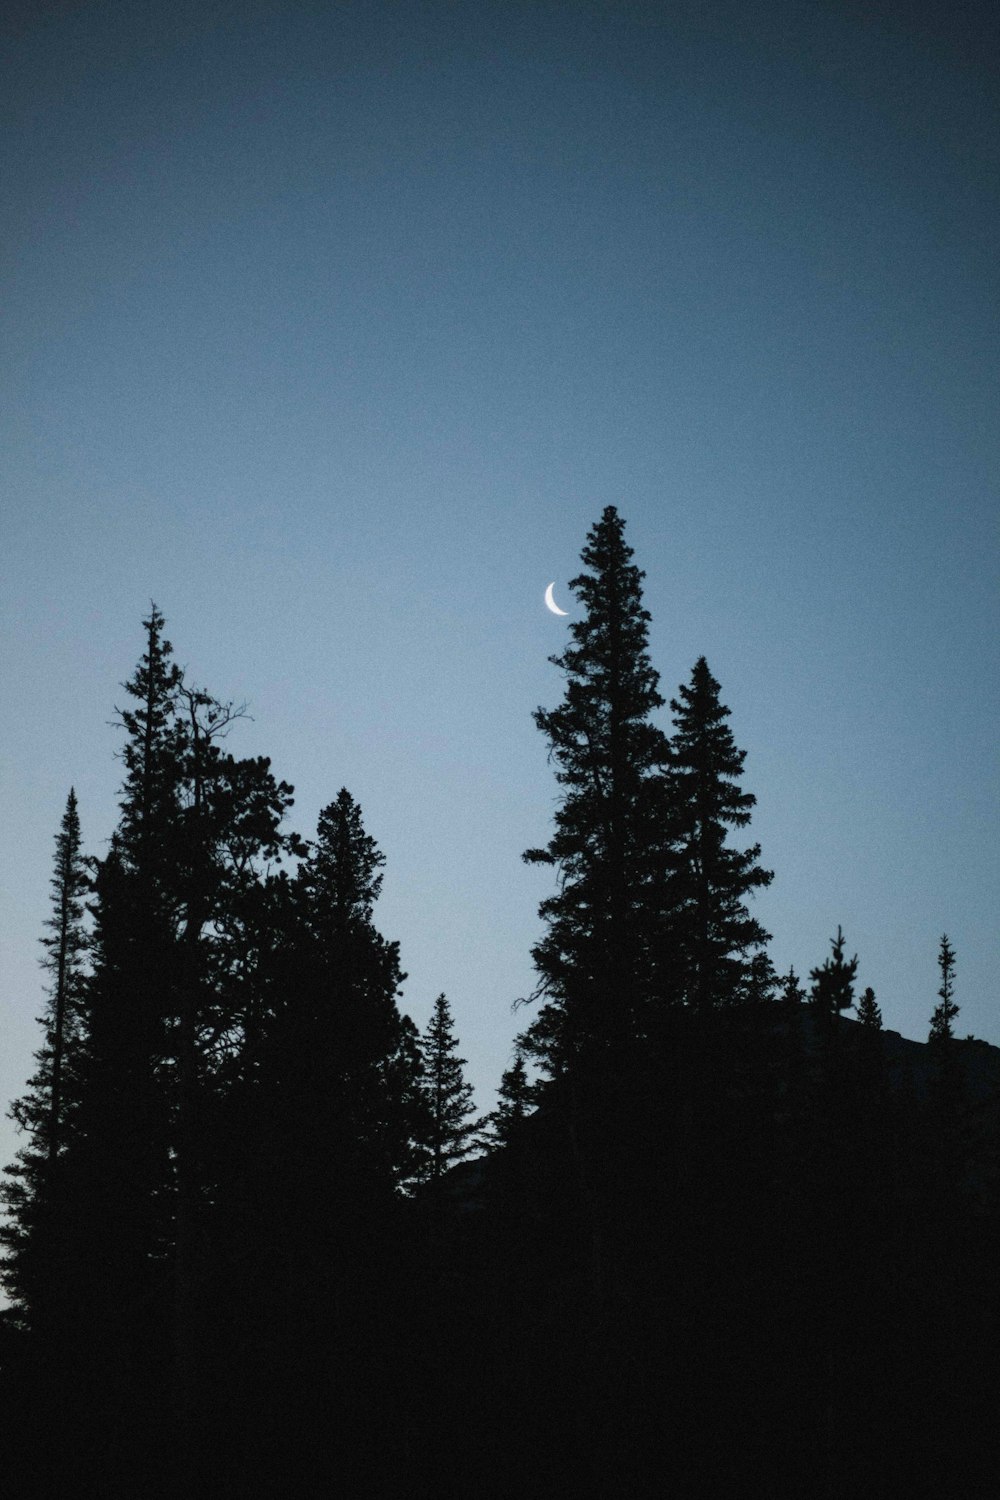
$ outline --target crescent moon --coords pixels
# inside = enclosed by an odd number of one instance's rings
[[[545,604],[552,613],[558,616],[566,616],[568,612],[560,608],[555,602],[553,597],[554,581],[548,585],[545,594]]]

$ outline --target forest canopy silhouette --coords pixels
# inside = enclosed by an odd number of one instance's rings
[[[0,1455],[7,1494],[461,1496],[994,1494],[1000,1331],[1000,1049],[957,1034],[959,957],[943,935],[926,1045],[884,1030],[878,1000],[839,925],[807,979],[775,972],[752,900],[773,878],[749,832],[755,801],[719,683],[702,655],[668,704],[651,658],[641,580],[618,510],[608,506],[585,538],[566,647],[551,659],[564,683],[559,704],[535,712],[560,794],[548,838],[523,856],[553,872],[532,954],[538,981],[493,1110],[478,1117],[449,998],[442,993],[422,1034],[402,1008],[405,958],[376,922],[385,859],[350,790],[333,791],[309,837],[288,829],[293,792],[264,757],[237,756],[239,706],[192,685],[177,664],[156,605],[143,622],[143,649],[116,713],[124,772],[115,829],[103,855],[86,853],[73,789],[56,833],[49,915],[42,940],[48,991],[34,1076],[11,1110],[24,1144],[6,1171],[0,1378],[7,1420]]]

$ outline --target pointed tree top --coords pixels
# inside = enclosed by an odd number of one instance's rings
[[[864,991],[857,1005],[857,1015],[859,1023],[866,1029],[880,1031],[883,1025],[881,1011],[877,1004],[874,990],[869,985]]]
[[[810,1001],[825,1018],[834,1019],[843,1011],[852,1007],[854,1003],[854,984],[859,960],[856,954],[848,962],[844,957],[845,937],[839,924],[837,934],[831,941],[832,953],[821,965],[810,971],[810,978],[813,982]]]
[[[940,943],[938,961],[941,974],[941,984],[938,993],[940,1003],[933,1012],[929,1037],[929,1041],[934,1044],[949,1043],[954,1037],[953,1022],[960,1008],[953,1000],[954,986],[955,953],[946,934],[943,934]]]
[[[305,886],[320,895],[341,920],[369,922],[381,889],[385,856],[365,829],[360,806],[346,788],[341,788],[336,798],[321,811],[318,818],[316,839],[311,841],[309,856],[300,869],[300,878]]]

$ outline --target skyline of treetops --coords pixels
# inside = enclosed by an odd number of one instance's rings
[[[21,1268],[41,1201],[75,1127],[99,1141],[110,1122],[98,1110],[86,1126],[91,1093],[116,1088],[143,1123],[119,1168],[134,1185],[173,1175],[183,1242],[189,1118],[200,1079],[232,1099],[236,1079],[257,1079],[267,1024],[274,1080],[315,1070],[318,1095],[331,1066],[351,1074],[352,1105],[341,1102],[340,1134],[376,1154],[395,1189],[407,1191],[505,1138],[508,1127],[569,1071],[620,1070],[630,1050],[655,1044],[669,1010],[808,1000],[821,1029],[852,1009],[863,1027],[880,1029],[883,1019],[872,987],[856,997],[857,955],[847,963],[840,926],[804,991],[794,971],[778,976],[767,953],[768,936],[747,903],[773,879],[757,844],[735,847],[729,835],[748,827],[756,798],[740,784],[746,754],[736,746],[718,684],[702,656],[670,702],[672,736],[654,721],[665,703],[648,649],[648,614],[621,516],[609,505],[589,533],[572,589],[584,611],[567,626],[571,644],[550,659],[566,680],[561,704],[534,712],[561,790],[549,845],[524,851],[525,862],[553,867],[557,886],[538,908],[544,931],[531,952],[538,977],[528,1021],[497,1084],[497,1104],[477,1120],[448,998],[440,994],[423,1035],[399,1008],[405,979],[398,944],[384,939],[373,922],[385,859],[346,787],[322,812],[312,841],[285,827],[294,789],[275,779],[266,756],[238,760],[224,744],[246,709],[187,685],[155,604],[144,621],[146,647],[115,719],[125,736],[119,824],[104,860],[83,853],[77,797],[71,788],[58,834],[44,957],[50,985],[36,1072],[9,1112],[26,1141],[7,1170],[7,1286],[15,1300],[31,1297]],[[945,934],[940,951],[943,981],[929,1031],[937,1053],[955,1039],[954,952]],[[340,1014],[298,1008],[280,996],[313,993],[324,966],[353,997]],[[115,999],[129,973],[143,1000]],[[172,1080],[167,1092],[149,1082],[157,1073]],[[127,1082],[101,1077],[123,1066]]]
[[[780,985],[765,951],[769,936],[752,916],[746,900],[775,877],[758,864],[759,845],[740,849],[729,842],[729,831],[748,827],[756,798],[740,786],[745,752],[736,747],[716,682],[703,655],[670,703],[674,734],[663,732],[654,717],[665,705],[648,651],[648,613],[642,606],[641,583],[616,507],[608,506],[590,534],[582,555],[586,569],[568,585],[586,612],[567,626],[574,644],[548,659],[568,678],[567,695],[558,709],[535,711],[536,725],[547,737],[559,784],[580,780],[581,750],[592,751],[610,725],[586,726],[586,698],[600,692],[609,663],[598,642],[608,627],[608,610],[621,609],[624,625],[620,647],[631,662],[632,680],[621,686],[627,700],[618,708],[630,744],[627,764],[639,774],[631,814],[648,839],[660,823],[661,851],[629,849],[631,865],[647,859],[650,870],[671,863],[667,845],[685,852],[671,864],[671,900],[676,912],[686,903],[693,915],[700,899],[716,909],[694,918],[685,960],[675,940],[673,962],[689,966],[688,988],[674,976],[680,1003],[715,1004],[758,986],[764,995]],[[65,1041],[78,1023],[66,997],[91,946],[78,904],[98,863],[82,851],[77,794],[71,787],[57,841],[58,859],[71,858],[74,870],[58,911],[45,924],[69,923],[59,938],[46,938],[45,968],[54,969],[53,1121],[59,1113]],[[171,732],[218,755],[217,744],[245,713],[245,705],[223,704],[186,685],[168,642],[161,642],[164,619],[154,604],[144,624],[150,642],[129,694],[144,692],[149,670],[164,674],[156,689],[169,707],[157,708],[151,699],[138,714],[150,716],[149,736],[165,728],[156,718],[174,711],[179,717]],[[578,796],[564,793],[555,813],[556,832],[548,848],[527,850],[527,862],[552,865],[569,878],[581,855],[569,830]],[[533,998],[545,1000],[553,980],[559,925],[553,915],[571,905],[564,886],[560,895],[544,899],[539,911],[549,930],[532,951],[540,982]],[[297,833],[277,831],[292,805],[292,789],[283,782],[275,793],[283,798],[265,855],[274,860],[300,858],[307,846]],[[551,1007],[544,1005],[507,1061],[544,1057],[538,1045]],[[119,724],[133,737],[122,754],[130,777],[135,777],[136,714],[119,710]],[[872,1017],[874,990],[860,1010],[852,992],[842,1007]],[[671,798],[669,835],[664,810],[641,804]],[[136,814],[126,799],[121,805],[123,825]],[[708,796],[712,814],[700,820],[696,810]],[[256,772],[268,777],[268,760],[256,757]],[[476,1002],[470,995],[455,1000],[460,1007]],[[814,992],[820,981],[812,970]]]
[[[641,571],[633,565],[618,510],[609,505],[590,533],[581,557],[586,569],[568,584],[585,613],[567,624],[573,644],[549,658],[568,681],[564,701],[556,709],[535,711],[535,724],[547,738],[558,784],[568,787],[554,813],[555,832],[548,846],[525,851],[525,861],[557,868],[560,892],[543,900],[539,914],[548,930],[531,951],[540,980],[531,1001],[542,1001],[539,1012],[516,1042],[508,1063],[516,1072],[527,1056],[544,1065],[559,985],[560,944],[570,941],[574,906],[602,907],[613,928],[623,902],[631,921],[650,898],[670,908],[676,928],[670,933],[665,909],[659,913],[658,958],[648,956],[648,980],[676,1003],[706,1006],[775,993],[788,979],[774,972],[767,954],[768,936],[746,903],[775,876],[759,865],[760,845],[740,848],[730,842],[731,831],[748,827],[756,797],[740,785],[745,754],[735,744],[719,685],[702,655],[670,704],[673,735],[660,728],[655,718],[665,705],[648,651],[649,614],[642,605]],[[221,742],[247,710],[188,686],[162,634],[165,622],[155,603],[144,622],[148,648],[127,691],[141,706],[115,713],[127,735],[121,823],[104,862],[83,853],[77,796],[71,787],[57,839],[53,913],[46,921],[44,965],[53,976],[45,1047],[51,1050],[50,1139],[56,1140],[67,1058],[81,1021],[70,996],[99,940],[84,921],[84,898],[112,868],[129,823],[153,815],[143,808],[151,788],[138,789],[139,759],[160,735],[172,738],[173,755],[221,760]],[[240,763],[226,756],[227,773],[242,776],[244,797],[254,777],[266,804],[237,812],[231,787],[226,812],[263,837],[258,853],[268,865],[301,860],[310,846],[298,833],[278,830],[293,804],[291,786],[273,781],[266,756]],[[635,785],[601,791],[614,806],[607,831],[612,843],[603,885],[588,894],[580,874],[587,830],[572,831],[589,795],[593,800],[602,752],[609,767],[622,756]],[[838,1005],[868,1022],[880,1013],[870,986],[857,1003],[850,984]],[[262,875],[247,850],[229,856],[252,880]],[[828,981],[829,959],[811,971],[813,999]],[[319,818],[320,838],[336,804],[342,809],[351,796],[345,788]],[[950,993],[933,1017],[937,1029],[956,1012]],[[627,676],[610,688],[616,650],[628,664]],[[614,866],[631,869],[636,891],[626,895]],[[203,786],[185,793],[202,815]],[[841,963],[842,936],[831,937],[835,966]],[[179,822],[193,816],[182,800],[174,810]],[[15,1100],[11,1110],[21,1129],[23,1109]],[[386,862],[366,833],[376,863]],[[473,996],[459,996],[458,1007],[475,1003]],[[632,995],[624,1007],[646,1003]],[[621,731],[622,748],[609,743]]]
[[[72,788],[57,835],[42,959],[50,982],[34,1076],[11,1108],[22,1146],[4,1172],[0,1395],[14,1418],[0,1460],[25,1495],[76,1486],[83,1495],[278,1493],[290,1482],[394,1497],[581,1493],[595,1474],[632,1492],[751,1493],[760,1450],[777,1476],[772,1492],[799,1496],[816,1453],[843,1494],[867,1475],[934,1472],[969,1413],[991,1407],[996,1345],[1000,1050],[957,1035],[956,950],[940,937],[938,1000],[919,1059],[883,1028],[879,1001],[840,925],[803,986],[794,970],[777,974],[751,901],[774,878],[749,830],[755,802],[720,687],[703,655],[669,704],[672,733],[655,721],[666,704],[650,654],[641,579],[618,511],[609,505],[589,532],[572,590],[583,607],[554,663],[565,680],[562,701],[534,712],[560,792],[548,840],[522,856],[554,874],[532,955],[538,979],[491,1109],[477,1111],[451,998],[440,992],[422,1032],[404,1009],[404,956],[376,919],[386,860],[349,788],[339,788],[308,838],[288,826],[294,791],[263,756],[240,757],[229,746],[245,709],[188,682],[154,603],[144,621],[145,646],[115,717],[123,737],[119,820],[103,857],[85,853]],[[920,1398],[900,1384],[915,1358],[899,1297],[921,1309]],[[533,1392],[561,1390],[563,1405],[541,1424]],[[723,1409],[733,1448],[708,1441]],[[945,1256],[961,1294],[933,1278]],[[989,1444],[977,1436],[969,1451],[985,1473]],[[758,1376],[751,1395],[739,1374],[751,1361]]]

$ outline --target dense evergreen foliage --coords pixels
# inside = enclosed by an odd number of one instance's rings
[[[858,966],[857,954],[850,961],[844,958],[845,938],[838,925],[837,935],[831,942],[831,955],[810,972],[812,986],[809,998],[818,1026],[827,1033],[835,1024],[840,1015],[854,1006],[854,984]]]
[[[955,949],[941,938],[939,995],[926,1046],[890,1032],[839,927],[806,992],[794,971],[776,977],[751,900],[772,878],[746,833],[754,804],[718,684],[702,656],[672,703],[673,734],[664,730],[638,569],[612,506],[590,531],[573,588],[582,611],[556,664],[565,679],[562,703],[536,712],[561,792],[549,841],[524,857],[552,868],[555,892],[542,903],[535,1006],[488,1116],[477,1117],[449,1001],[440,994],[422,1036],[400,1008],[405,978],[398,946],[375,925],[385,859],[347,788],[323,808],[310,840],[285,829],[293,791],[262,758],[237,759],[227,748],[243,711],[185,682],[154,606],[118,721],[124,736],[119,820],[102,858],[86,859],[73,792],[59,826],[43,960],[48,982],[36,1073],[11,1109],[25,1142],[6,1174],[3,1278],[11,1303],[0,1321],[1,1474],[9,1496],[324,1495],[439,1500],[462,1496],[984,1496],[996,1492],[995,1408],[1000,1389],[1000,1050],[955,1034]]]
[[[488,1138],[493,1145],[501,1147],[509,1146],[523,1135],[524,1123],[532,1113],[537,1099],[538,1089],[530,1080],[523,1050],[519,1045],[512,1063],[503,1073],[498,1087],[496,1107],[487,1118]]]
[[[728,844],[728,830],[748,826],[756,797],[739,786],[746,752],[739,750],[725,721],[730,711],[719,702],[719,687],[702,656],[693,669],[690,684],[681,686],[679,699],[671,702],[675,728],[670,744],[668,791],[672,833],[676,848],[671,869],[670,902],[674,920],[679,989],[683,1002],[699,1010],[768,996],[771,978],[769,966],[758,961],[770,936],[748,911],[746,899],[769,884],[773,874],[759,866],[760,845],[740,850]]]
[[[571,644],[552,660],[568,678],[564,702],[554,710],[537,709],[534,720],[548,740],[562,794],[548,846],[527,850],[525,860],[556,867],[559,889],[540,906],[547,931],[533,951],[544,1006],[524,1042],[550,1073],[559,1076],[582,1058],[584,1067],[611,1047],[619,1050],[642,1034],[650,1009],[673,999],[662,974],[666,952],[662,875],[668,855],[663,773],[669,755],[666,737],[651,716],[663,703],[647,646],[649,615],[642,605],[640,570],[632,563],[621,517],[609,506],[590,533],[581,557],[586,570],[569,583],[586,612],[570,625]]]
[[[857,1014],[860,1024],[867,1029],[877,1031],[882,1030],[882,1018],[880,1009],[877,1002],[874,990],[870,986],[865,989],[857,1006]]]
[[[954,981],[955,955],[946,933],[941,939],[938,960],[941,977],[941,985],[938,991],[939,1003],[932,1013],[929,1040],[940,1050],[954,1039],[953,1023],[959,1009],[954,1000]]]
[[[7,1170],[2,1193],[8,1219],[0,1228],[0,1240],[8,1250],[3,1266],[4,1285],[12,1298],[16,1317],[22,1317],[30,1306],[37,1321],[43,1320],[60,1273],[57,1267],[64,1214],[63,1167],[73,1122],[83,1058],[82,995],[82,965],[89,944],[82,920],[89,883],[82,847],[80,821],[75,793],[71,788],[57,838],[52,880],[52,914],[46,921],[43,964],[50,978],[48,1003],[42,1021],[44,1041],[36,1056],[37,1070],[29,1082],[27,1093],[12,1105],[11,1115],[28,1140]]]
[[[445,995],[437,996],[423,1040],[424,1075],[422,1084],[427,1124],[427,1157],[425,1172],[431,1182],[438,1183],[445,1172],[474,1151],[480,1124],[474,1117],[473,1088],[464,1079],[465,1060],[457,1055],[458,1044],[449,1003]]]

